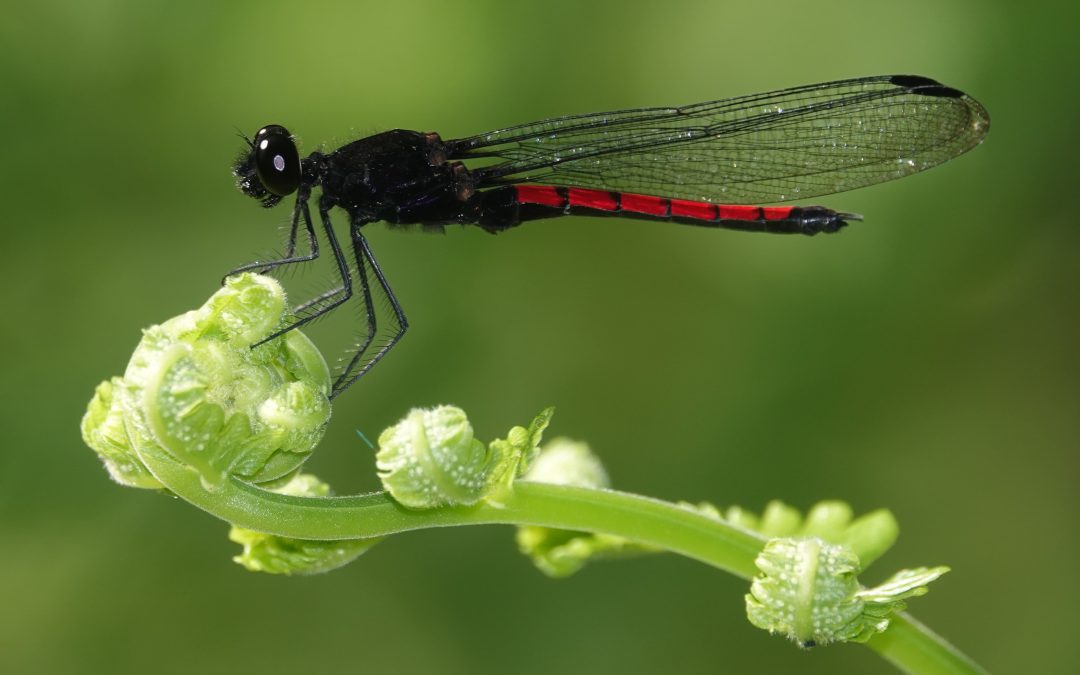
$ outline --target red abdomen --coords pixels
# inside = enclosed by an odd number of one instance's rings
[[[504,229],[524,221],[573,214],[599,216],[611,216],[665,220],[701,226],[778,233],[815,234],[819,232],[834,232],[844,226],[847,220],[860,219],[852,214],[840,213],[821,207],[728,205],[629,193],[580,188],[537,185],[516,185],[491,191],[499,195],[491,204],[497,203],[509,222],[496,229]]]

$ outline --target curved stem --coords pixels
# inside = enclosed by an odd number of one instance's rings
[[[936,675],[989,675],[985,670],[936,633],[907,613],[901,612],[892,616],[887,630],[872,637],[866,644],[900,669],[909,673],[928,673]]]
[[[353,539],[383,536],[409,530],[460,525],[495,524],[532,525],[563,529],[605,533],[675,552],[749,579],[757,572],[753,562],[765,542],[761,536],[677,505],[623,492],[519,481],[500,506],[485,504],[422,510],[405,509],[383,492],[354,496],[322,498],[293,497],[266,491],[234,479],[211,489],[203,484],[198,473],[163,455],[140,454],[157,479],[175,494],[215,516],[240,527],[300,539]]]
[[[407,510],[383,492],[354,496],[322,498],[291,497],[263,490],[235,479],[209,489],[195,472],[163,454],[142,452],[138,453],[160,483],[185,500],[215,516],[240,527],[301,539],[351,539],[377,537],[410,530],[461,525],[492,524],[532,525],[611,534],[692,558],[749,580],[758,573],[753,562],[767,540],[760,535],[678,505],[623,492],[519,481],[500,507],[482,503],[469,507],[446,507],[428,510]],[[888,630],[871,638],[867,645],[905,672],[926,675],[985,675],[985,671],[940,637],[905,613],[894,616]]]

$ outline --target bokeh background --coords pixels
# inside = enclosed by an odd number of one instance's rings
[[[226,525],[179,501],[112,484],[78,434],[78,421],[97,381],[122,371],[141,328],[200,304],[227,269],[277,248],[288,210],[265,211],[236,191],[228,171],[240,139],[270,121],[288,125],[308,151],[394,127],[437,131],[450,138],[559,114],[698,101],[851,76],[896,72],[925,74],[974,94],[992,112],[993,130],[983,147],[943,167],[897,182],[816,201],[868,217],[839,235],[812,239],[759,236],[633,221],[570,218],[534,223],[497,237],[458,227],[439,237],[369,226],[369,237],[414,326],[402,344],[341,401],[313,469],[345,493],[376,489],[372,454],[354,430],[374,436],[413,406],[452,402],[467,408],[482,438],[491,438],[550,404],[558,406],[552,432],[589,440],[621,488],[668,499],[706,500],[758,509],[774,497],[804,508],[821,498],[847,499],[861,512],[886,505],[901,520],[902,539],[865,579],[873,583],[899,567],[947,563],[955,569],[911,610],[993,672],[1075,673],[1078,536],[1078,223],[1076,10],[1064,3],[915,0],[906,3],[637,1],[147,2],[43,0],[6,7],[0,27],[0,77],[4,394],[0,421],[0,673],[92,673],[888,673],[894,670],[867,649],[849,645],[803,652],[748,625],[741,604],[747,583],[673,555],[595,565],[566,581],[546,580],[515,552],[511,530],[492,526],[396,536],[347,568],[313,579],[251,575],[232,563]],[[349,336],[344,312],[319,328],[327,341]],[[311,286],[331,274],[316,267]]]

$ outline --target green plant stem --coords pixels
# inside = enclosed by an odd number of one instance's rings
[[[235,479],[212,490],[203,485],[198,473],[160,455],[143,458],[157,478],[172,492],[215,516],[240,527],[300,539],[352,539],[384,536],[404,531],[445,526],[491,524],[531,525],[611,534],[687,556],[748,579],[757,573],[753,562],[765,542],[761,536],[684,507],[628,493],[519,481],[500,507],[481,502],[476,505],[413,510],[403,507],[383,492],[355,496],[320,498],[293,497],[265,491]]]
[[[900,669],[909,673],[941,675],[988,675],[988,672],[926,626],[904,611],[892,617],[887,630],[872,637],[866,644]]]
[[[382,492],[356,496],[320,498],[293,497],[265,491],[235,479],[209,490],[195,471],[162,454],[139,453],[156,478],[172,492],[214,516],[241,527],[298,539],[354,539],[384,536],[410,530],[461,525],[494,524],[532,525],[563,529],[606,533],[687,556],[746,579],[752,579],[758,572],[753,562],[767,540],[761,536],[678,505],[623,492],[518,481],[499,507],[484,503],[469,507],[446,507],[428,510],[407,510]],[[903,671],[923,675],[986,675],[984,671],[940,637],[908,615],[896,615],[888,630],[865,643]]]

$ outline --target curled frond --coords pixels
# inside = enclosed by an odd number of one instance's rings
[[[902,571],[878,587],[866,590],[860,586],[857,577],[861,570],[860,561],[850,547],[828,543],[818,536],[796,538],[777,538],[769,541],[755,562],[761,573],[753,582],[745,601],[748,618],[756,627],[787,636],[802,647],[849,641],[863,642],[888,627],[891,615],[905,608],[905,599],[927,593],[926,585],[948,571],[947,567],[923,568]]]
[[[305,461],[320,440],[330,415],[329,373],[320,353],[303,334],[295,330],[252,348],[286,321],[286,298],[280,285],[269,277],[245,274],[232,277],[200,308],[146,329],[123,376],[100,385],[82,421],[83,439],[99,454],[113,478],[126,485],[151,488],[161,487],[142,459],[149,453],[161,454],[197,471],[208,487],[220,485],[231,475],[257,484],[288,479]]]

